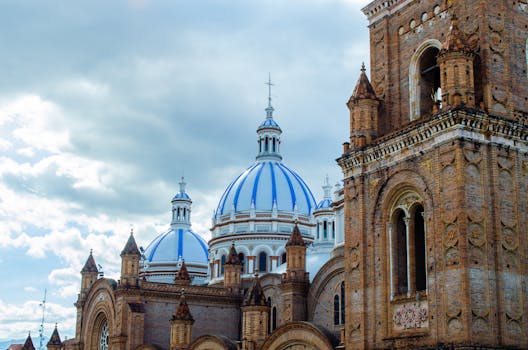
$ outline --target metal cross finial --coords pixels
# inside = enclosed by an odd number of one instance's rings
[[[271,83],[271,77],[269,72],[269,77],[268,82],[264,83],[267,85],[268,85],[268,100],[270,106],[271,104],[271,86],[273,86],[275,85]]]

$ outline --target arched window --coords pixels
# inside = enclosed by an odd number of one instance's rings
[[[340,323],[340,299],[339,295],[336,294],[334,297],[334,325],[339,325]]]
[[[283,254],[282,252],[281,259],[281,264],[282,264],[286,263],[287,259],[287,255],[285,254],[287,254],[285,251]]]
[[[221,260],[221,275],[224,275],[224,265],[226,260],[226,256],[224,255],[222,255]]]
[[[434,104],[439,104],[441,100],[440,79],[440,70],[436,60],[438,54],[442,44],[437,40],[428,40],[419,47],[411,59],[411,63],[409,71],[410,121],[432,113]]]
[[[332,224],[332,239],[335,239],[335,221],[332,221],[331,226]]]
[[[267,254],[264,252],[260,252],[259,255],[259,271],[262,272],[266,272],[267,270]]]
[[[276,139],[274,138],[272,138],[272,151],[275,152],[276,150]]]
[[[240,252],[238,255],[239,260],[242,265],[242,272],[244,273],[246,272],[245,265],[245,257],[244,253]]]
[[[328,236],[328,225],[326,220],[324,221],[323,222],[323,239],[326,240],[327,240]]]
[[[320,238],[320,224],[319,221],[316,225],[316,237],[318,241]]]
[[[276,329],[277,327],[277,310],[275,306],[272,308],[271,327],[272,325],[271,329],[272,331]]]
[[[345,322],[345,284],[343,280],[341,283],[341,302],[340,306],[341,320],[341,324],[344,324]]]
[[[426,263],[426,229],[424,217],[424,207],[418,195],[412,192],[407,192],[402,195],[397,202],[392,213],[390,225],[391,247],[391,288],[393,296],[404,295],[411,297],[418,292],[427,290]]]
[[[268,137],[265,137],[265,152],[268,152],[269,148],[269,141]]]
[[[99,345],[98,350],[108,350],[108,343],[109,333],[108,324],[106,320],[103,325],[99,334]]]

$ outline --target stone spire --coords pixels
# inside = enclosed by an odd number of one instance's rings
[[[190,284],[191,282],[191,278],[189,274],[184,260],[183,262],[182,260],[180,268],[175,278],[175,283],[178,284]]]
[[[266,298],[260,283],[260,279],[257,273],[253,280],[252,284],[246,293],[243,302],[243,306],[266,306],[267,304]]]
[[[97,266],[93,257],[92,250],[90,250],[90,253],[84,266],[81,271],[81,292],[79,296],[80,300],[84,300],[88,293],[92,285],[97,281],[99,272]]]
[[[22,347],[21,350],[35,350],[30,333],[28,333],[28,337],[26,338],[25,342]]]
[[[258,349],[267,336],[268,335],[269,319],[270,307],[267,302],[257,273],[252,284],[245,295],[241,309],[242,311],[242,349]]]
[[[98,269],[92,254],[92,250],[90,250],[90,253],[88,258],[84,266],[81,271],[81,273],[85,273],[92,272],[98,273]]]
[[[288,241],[286,244],[287,248],[289,246],[305,246],[306,244],[301,234],[297,223],[296,222]]]
[[[175,315],[173,315],[172,320],[177,320],[194,321],[185,297],[184,289],[183,288],[180,294],[179,303]]]
[[[61,341],[59,333],[58,334],[57,324],[56,324],[53,332],[47,344],[47,349],[50,350],[60,350],[60,349],[62,346],[62,341]]]
[[[133,235],[133,231],[132,228],[128,239],[121,253],[121,256],[126,255],[136,255],[141,256],[141,254],[138,248],[135,240]]]
[[[472,51],[469,45],[465,34],[458,26],[458,19],[456,15],[457,14],[453,14],[451,21],[451,25],[445,41],[442,46],[441,52],[444,51],[457,51],[470,52]]]
[[[373,88],[366,74],[366,68],[363,62],[360,72],[361,72],[355,87],[352,95],[349,100],[349,104],[351,100],[368,99],[377,100],[377,97]]]

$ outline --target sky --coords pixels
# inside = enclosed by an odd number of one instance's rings
[[[30,330],[36,346],[42,315],[40,304],[47,290],[44,332],[49,337],[56,323],[63,339],[74,337],[76,311],[73,305],[80,287],[80,271],[91,250],[106,277],[119,278],[120,253],[132,228],[138,245],[145,247],[169,226],[171,197],[176,193],[183,174],[193,203],[192,229],[208,240],[212,214],[226,186],[254,161],[257,151],[256,128],[265,117],[268,73],[274,85],[271,93],[275,119],[283,130],[281,150],[283,162],[300,174],[319,201],[323,195],[321,187],[326,174],[334,184],[342,178],[336,161],[348,136],[349,113],[345,105],[355,86],[362,62],[369,63],[367,20],[360,10],[369,0],[225,0],[176,1],[150,0],[79,1],[1,0],[0,5],[0,277],[0,340],[25,338]]]

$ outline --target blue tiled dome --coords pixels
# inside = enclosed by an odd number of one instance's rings
[[[236,212],[247,211],[253,208],[258,211],[272,211],[275,202],[278,211],[284,211],[293,212],[296,207],[299,214],[308,215],[315,209],[316,203],[312,193],[306,184],[298,174],[280,162],[278,161],[260,161],[255,163],[238,176],[227,188],[220,200],[217,208],[215,212],[215,217],[219,217],[230,213],[234,210]]]
[[[178,193],[174,196],[172,200],[181,199],[189,200],[190,201],[191,199],[187,193],[183,192],[180,192]]]
[[[317,204],[316,209],[329,209],[331,208],[332,200],[330,199],[323,199]]]
[[[202,264],[207,266],[208,262],[208,250],[206,242],[197,234],[187,228],[170,229],[168,232],[162,234],[157,237],[150,243],[145,252],[145,256],[148,261],[152,263],[157,263],[174,262],[178,261],[181,256],[187,264]]]
[[[264,120],[259,126],[257,130],[268,128],[271,128],[280,130],[280,128],[276,121],[272,119],[268,118],[269,119]]]

